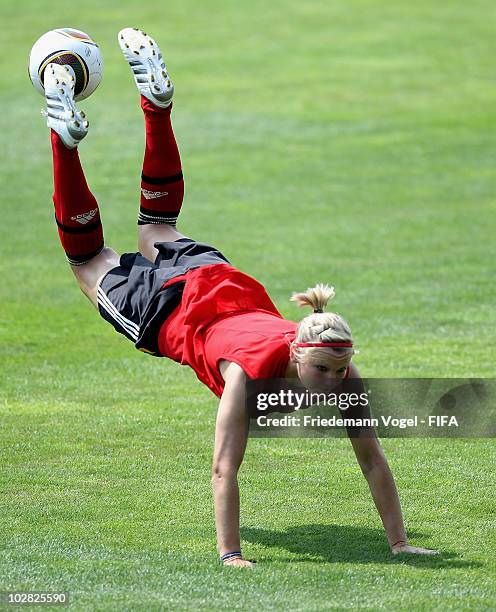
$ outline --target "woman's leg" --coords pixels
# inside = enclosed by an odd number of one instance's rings
[[[61,242],[72,270],[84,294],[96,305],[96,294],[99,281],[111,269],[119,265],[119,256],[112,249],[104,248],[103,230],[97,201],[89,189],[81,165],[77,148],[67,148],[57,133],[51,130],[54,177],[54,189],[53,200],[55,208],[55,216]]]
[[[47,103],[47,123],[51,130],[51,142],[53,158],[54,182],[53,202],[60,240],[69,262],[82,290],[96,307],[96,293],[99,281],[105,273],[119,264],[119,256],[113,250],[104,248],[103,232],[98,205],[88,186],[80,163],[77,146],[87,133],[89,125],[84,114],[77,109],[74,103],[74,75],[67,66],[50,64],[45,71],[45,91]]]
[[[153,262],[158,252],[153,246],[155,242],[172,242],[184,237],[174,228],[181,208],[184,192],[184,185],[180,158],[171,123],[171,116],[173,86],[164,63],[160,50],[153,39],[137,29],[126,28],[119,33],[118,38],[124,57],[131,67],[137,88],[141,95],[141,107],[144,113],[146,133],[146,142],[141,182],[140,210],[138,220],[138,247],[141,253]]]
[[[184,186],[180,158],[171,123],[171,105],[164,109],[158,107],[141,95],[141,106],[144,113],[146,134],[146,141],[141,183],[140,209],[138,219],[138,249],[147,258],[154,261],[158,252],[153,245],[157,242],[172,242],[184,237],[181,233],[176,230],[176,221],[181,209],[184,192]]]

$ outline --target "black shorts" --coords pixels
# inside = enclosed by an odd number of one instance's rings
[[[186,238],[173,242],[159,242],[154,245],[159,251],[154,264],[139,253],[126,253],[121,256],[119,266],[112,269],[105,275],[98,289],[97,298],[99,310],[102,317],[113,325],[116,331],[124,335],[134,343],[136,348],[153,355],[159,355],[158,346],[158,333],[163,323],[181,301],[185,281],[181,280],[165,288],[162,286],[168,281],[183,274],[192,269],[214,264],[230,264],[227,258],[214,247]]]

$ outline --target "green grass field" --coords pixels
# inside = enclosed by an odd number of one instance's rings
[[[185,367],[143,355],[101,320],[77,289],[58,242],[51,201],[52,179],[48,133],[38,113],[44,102],[28,82],[26,59],[33,40],[53,27],[70,26],[88,31],[100,44],[106,63],[104,80],[93,97],[81,104],[93,126],[80,151],[89,182],[99,201],[108,244],[120,251],[135,251],[139,175],[144,144],[143,123],[132,78],[114,37],[120,28],[137,24],[159,40],[176,86],[174,124],[181,151],[187,190],[180,228],[187,234],[220,247],[238,267],[262,281],[285,317],[302,316],[288,301],[290,293],[324,280],[337,286],[335,309],[348,319],[361,352],[354,361],[367,377],[490,377],[494,375],[494,273],[496,120],[495,13],[492,1],[375,0],[232,2],[226,0],[134,3],[54,3],[23,0],[0,5],[4,41],[0,79],[2,158],[0,369],[1,430],[0,590],[68,590],[74,610],[329,610],[495,610],[496,602],[494,547],[495,452],[492,440],[385,440],[383,444],[398,484],[411,543],[441,549],[441,558],[392,558],[369,492],[347,440],[250,440],[241,475],[243,552],[259,562],[252,572],[220,567],[217,557],[209,474],[217,400]]]

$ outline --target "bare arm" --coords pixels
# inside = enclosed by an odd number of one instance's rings
[[[225,382],[225,387],[219,406],[216,423],[215,436],[215,443],[212,472],[212,482],[215,506],[215,514],[217,533],[219,555],[241,550],[240,545],[239,515],[240,513],[237,474],[243,458],[247,442],[249,423],[249,417],[245,408],[245,386],[246,376],[242,369],[235,363],[223,362],[221,369]],[[228,565],[245,566],[252,566],[249,561],[242,559],[232,559]]]
[[[408,544],[399,497],[395,482],[384,453],[375,435],[367,437],[350,438],[360,467],[367,481],[376,507],[381,519],[393,554],[403,553],[430,554],[437,554],[437,551],[423,548],[413,547]],[[358,372],[354,366],[351,373],[354,378],[358,378]]]

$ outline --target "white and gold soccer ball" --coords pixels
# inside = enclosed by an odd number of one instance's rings
[[[48,32],[41,36],[32,47],[29,58],[29,76],[35,88],[44,96],[44,72],[49,63],[54,63],[70,66],[74,72],[76,81],[74,91],[76,101],[85,99],[93,93],[101,81],[103,72],[103,60],[98,45],[84,32],[71,28],[59,28]]]

